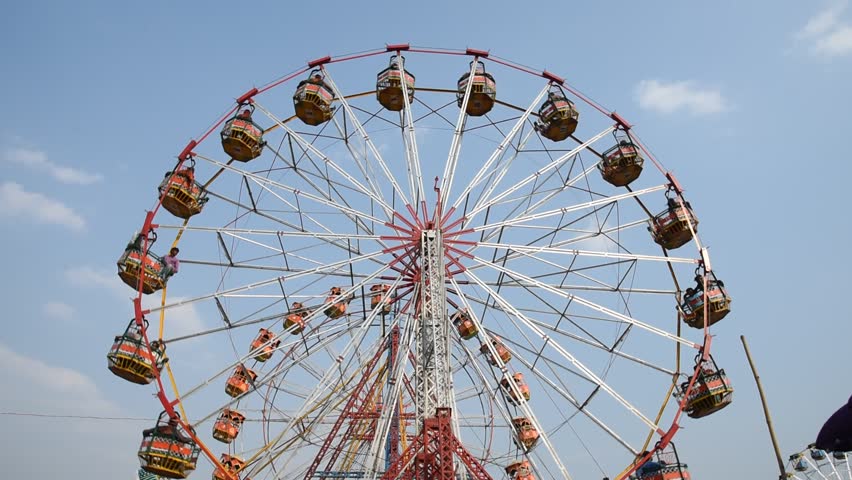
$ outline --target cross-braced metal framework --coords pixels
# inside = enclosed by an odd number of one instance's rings
[[[170,172],[194,165],[192,176],[207,198],[177,220],[161,209],[162,197],[144,221],[142,252],[160,252],[170,232],[181,251],[181,268],[160,293],[136,298],[135,311],[146,344],[157,339],[170,360],[151,372],[165,410],[196,430],[195,438],[213,467],[200,465],[196,476],[218,466],[217,449],[245,460],[242,478],[499,478],[520,464],[536,478],[626,478],[637,457],[656,444],[664,448],[678,430],[684,405],[670,395],[700,369],[679,359],[709,355],[709,328],[688,328],[680,321],[681,283],[701,263],[709,272],[709,259],[697,233],[697,217],[678,214],[687,208],[680,185],[647,150],[626,120],[587,98],[551,72],[533,70],[478,50],[450,51],[391,45],[355,56],[322,58],[262,88],[250,90],[210,131],[187,146]],[[210,133],[248,118],[262,133],[262,141],[242,157],[226,155]],[[246,418],[230,444],[217,443],[207,432],[225,408]],[[559,101],[570,101],[580,113],[577,129],[552,140],[560,125],[545,125]],[[629,159],[642,175],[626,186],[615,186],[605,175]],[[678,250],[659,246],[668,234],[690,242]],[[148,241],[150,231],[159,233],[160,244]],[[183,187],[168,179],[169,193]]]

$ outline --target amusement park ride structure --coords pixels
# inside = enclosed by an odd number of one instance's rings
[[[160,184],[158,200],[118,260],[118,275],[137,292],[133,318],[107,355],[109,370],[129,382],[155,385],[163,411],[156,425],[144,431],[139,453],[143,474],[186,479],[202,454],[213,466],[213,480],[284,478],[448,479],[571,479],[569,428],[603,476],[649,480],[689,480],[691,475],[672,444],[682,416],[704,418],[731,404],[732,383],[710,354],[710,327],[730,313],[731,300],[697,235],[698,219],[675,177],[663,169],[619,114],[604,109],[551,73],[536,71],[478,50],[452,51],[389,45],[383,49],[340,58],[324,57],[269,85],[247,91],[210,131],[188,144]],[[180,392],[165,348],[184,341],[224,334],[234,346],[244,326],[264,324],[234,361]],[[166,230],[177,230],[174,247],[187,235],[182,277],[191,269],[216,268],[219,272],[211,292],[169,304],[165,290],[176,271],[150,248]],[[430,59],[473,58],[453,89],[427,88],[415,83],[402,54]],[[164,337],[167,310],[204,301],[216,309],[224,325],[169,338]],[[376,79],[375,90],[343,92],[331,76],[332,65],[356,63],[384,55],[391,57]],[[527,108],[498,99],[493,65],[545,83]],[[443,173],[426,189],[417,126],[424,132],[446,131],[450,146]],[[271,89],[295,82],[292,116],[277,115],[257,98]],[[616,450],[592,453],[594,440],[575,433],[581,422],[620,451],[615,466],[600,464]],[[601,129],[582,140],[577,135],[580,102],[596,111]],[[657,414],[635,382],[654,378],[666,396]],[[461,154],[462,144],[480,139],[493,150],[481,163]],[[216,161],[202,142],[218,129],[227,162]],[[647,160],[658,170],[662,184],[635,188]],[[212,438],[229,449],[217,458],[196,428],[211,422]],[[375,141],[389,130],[399,134],[400,149],[390,155]],[[224,215],[226,206],[239,212],[211,227],[190,225],[190,219]],[[670,252],[694,240],[699,259],[676,257]],[[644,202],[664,192],[666,208],[655,216]],[[687,267],[696,285],[683,292],[677,278]],[[162,293],[160,307],[143,308],[143,294]],[[160,207],[184,222],[169,226],[156,218]],[[198,181],[197,162],[216,169],[207,181]],[[695,364],[681,368],[681,349],[695,350]],[[630,351],[627,339],[639,336],[654,345]],[[637,319],[641,315],[674,318],[671,326]],[[160,315],[159,332],[149,329],[148,316]],[[664,364],[657,353],[673,351],[674,364]],[[209,387],[225,376],[224,396]],[[372,111],[366,101],[374,92],[381,109]],[[620,428],[607,422],[607,414],[632,426]],[[635,284],[637,270],[647,275],[649,285]],[[594,144],[611,136],[615,143],[598,150]],[[674,299],[667,316],[654,309]],[[700,339],[690,340],[681,325],[690,326]],[[273,126],[263,129],[256,119],[263,115]],[[268,169],[258,166],[261,155],[272,160]],[[240,273],[246,282],[234,286],[229,282]],[[455,124],[446,116],[458,106]],[[557,146],[570,138],[574,148]]]

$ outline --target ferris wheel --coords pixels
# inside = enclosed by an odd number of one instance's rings
[[[827,452],[813,446],[793,454],[789,457],[787,469],[787,477],[800,480],[809,479],[823,479],[852,480],[852,468],[849,464],[850,458],[848,452],[839,451]]]
[[[119,277],[137,292],[132,317],[108,353],[109,370],[130,382],[155,385],[162,412],[157,423],[143,432],[139,455],[143,470],[153,475],[183,479],[196,469],[213,471],[213,479],[580,478],[689,479],[688,467],[674,454],[676,470],[665,463],[683,415],[705,417],[730,404],[734,388],[710,354],[709,328],[730,312],[731,300],[697,234],[698,217],[677,180],[654,158],[625,119],[599,105],[549,71],[537,71],[479,50],[454,51],[391,45],[382,49],[344,57],[323,57],[263,87],[245,92],[211,129],[185,147],[160,182],[156,202],[118,260]]]

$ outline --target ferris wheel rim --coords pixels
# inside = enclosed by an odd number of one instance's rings
[[[234,107],[230,113],[224,117],[207,132],[203,135],[198,142],[192,141],[179,156],[178,166],[175,168],[179,168],[181,164],[189,158],[192,153],[192,150],[206,138],[209,134],[217,129],[229,115],[234,113],[238,107]],[[156,378],[160,401],[162,402],[164,407],[167,411],[174,408],[174,405],[181,406],[181,399],[186,397],[189,394],[185,393],[183,396],[179,396],[173,401],[168,399],[164,386],[160,377],[160,372],[156,371]],[[361,184],[353,178],[352,181],[356,188],[362,193],[371,197],[372,198],[375,196],[378,202],[386,213],[391,212],[396,212],[391,207],[375,195],[375,191],[371,191],[369,187]],[[298,73],[294,73],[290,75],[284,80],[274,85],[269,86],[259,90],[255,89],[257,93],[261,93],[276,86],[287,83],[291,79],[295,78],[298,74],[302,74],[309,70],[312,66],[310,63],[308,67],[298,71]],[[693,342],[689,342],[683,341],[684,345],[689,346],[701,351],[705,354],[709,354],[709,338],[707,333],[705,331],[705,342],[702,346]],[[153,223],[154,218],[162,203],[162,197],[153,210],[148,215],[143,226],[143,231],[149,230]],[[241,171],[230,165],[231,161],[226,164],[221,162],[217,162],[211,159],[207,159],[214,165],[219,166],[220,172],[226,170],[232,170]],[[164,288],[163,297],[164,301],[162,307],[148,309],[143,313],[152,313],[163,312],[173,305],[165,304],[165,290]],[[136,312],[137,318],[141,318],[143,311],[140,304],[143,295],[141,289],[137,293],[137,305]],[[182,227],[163,225],[157,227],[162,228],[177,228],[181,235],[184,231],[193,230],[193,227],[189,227],[186,221]],[[275,125],[285,130],[288,130],[287,124],[295,117],[290,117],[284,120],[275,120]],[[667,257],[667,253],[665,251],[667,260],[663,260],[664,257],[658,257],[655,261],[676,262],[681,262],[685,263],[694,261],[687,259],[676,259]],[[367,55],[361,55],[349,58],[347,57],[336,60],[330,58],[324,63],[332,63],[350,60],[357,58],[362,58]],[[529,115],[535,105],[541,97],[544,91],[533,101],[529,108],[525,110],[527,117]],[[405,200],[407,198],[402,188],[394,184],[394,188],[398,191],[401,199]],[[330,238],[335,237],[338,239],[347,236],[343,234],[334,234],[330,233],[328,234],[318,234],[321,236],[326,235]],[[381,236],[372,234],[370,235],[364,235],[360,238],[366,240],[368,239],[375,240]],[[644,193],[650,193],[646,192],[636,193],[631,191],[629,194],[626,194],[625,198],[636,196],[636,198]],[[446,165],[445,172],[449,169],[453,155],[451,146],[451,152]],[[553,81],[553,79],[543,75],[546,71],[539,73],[528,71],[526,73],[534,73],[543,77],[549,81]],[[388,53],[388,49],[383,51],[377,51],[369,54],[369,56]],[[287,132],[290,133],[298,140],[300,138],[298,133],[291,129]],[[693,232],[696,245],[700,248],[699,239],[696,232]],[[442,195],[442,200],[449,196],[450,189],[446,189]],[[493,267],[493,264],[488,264],[490,263],[480,261],[483,267]],[[360,215],[364,213],[352,210],[348,212],[353,215]],[[309,148],[314,148],[310,142],[305,141],[303,145]],[[462,196],[459,196],[453,207],[459,206]],[[345,105],[347,97],[341,95],[342,103]],[[368,217],[368,219],[375,221],[382,220],[376,217]],[[683,411],[682,404],[678,410],[678,416]],[[507,194],[500,194],[504,196],[499,197],[497,201],[507,197]],[[409,115],[409,120],[411,121],[412,131],[412,135],[414,129],[413,124],[414,124]],[[327,306],[325,304],[316,310],[318,313],[323,308]],[[464,109],[460,109],[460,117],[463,116]],[[410,105],[406,106],[405,110],[410,112]],[[496,57],[487,56],[491,60],[495,60]],[[416,151],[415,151],[412,158],[416,160]],[[345,171],[341,170],[337,173],[345,174]],[[659,191],[662,187],[656,187],[655,191]],[[215,458],[210,457],[211,461],[216,462]],[[195,156],[198,158],[205,160],[202,156]],[[338,205],[334,208],[346,208]],[[505,138],[506,140],[511,136],[507,134]],[[267,115],[274,115],[269,112],[267,110]],[[198,439],[201,446],[205,445]],[[378,251],[372,255],[378,256]],[[262,110],[263,110],[263,106],[257,105]],[[420,192],[424,188],[420,185]],[[479,278],[472,274],[474,276],[469,278]],[[407,104],[407,96],[404,95]],[[365,137],[369,138],[369,137],[365,132]],[[369,144],[370,140],[364,140]],[[241,172],[244,176],[247,172]],[[164,340],[160,334],[160,340]],[[175,387],[174,392],[178,395]],[[412,52],[416,52],[418,50],[411,50]],[[582,95],[577,97],[583,99]],[[491,244],[497,246],[496,242]],[[678,323],[678,330],[680,329],[680,325]],[[175,341],[175,339],[171,339],[168,341]],[[466,97],[470,93],[465,93]],[[375,145],[370,148],[375,149]],[[278,280],[279,276],[273,280]],[[323,64],[318,65],[322,68]],[[422,183],[422,178],[420,178],[420,182]],[[191,261],[187,261],[187,263],[192,263]],[[337,91],[336,90],[336,86],[332,87]],[[470,184],[467,189],[471,188]],[[250,233],[258,233],[256,232],[247,232]],[[170,370],[168,375],[171,376]],[[375,153],[379,153],[377,149]],[[650,154],[646,149],[646,153]],[[484,172],[480,169],[480,173]],[[477,213],[483,209],[479,209]],[[483,285],[487,287],[487,283]],[[539,284],[543,286],[547,284]],[[456,160],[459,157],[455,156]],[[457,283],[455,288],[458,288]],[[414,199],[419,198],[415,196]],[[250,354],[245,357],[248,358]],[[161,329],[162,327],[162,321],[161,323]],[[480,228],[484,230],[481,226]],[[657,427],[658,431],[659,427]],[[147,252],[147,245],[146,250]]]

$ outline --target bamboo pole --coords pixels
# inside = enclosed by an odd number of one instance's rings
[[[764,392],[755,366],[751,357],[749,348],[744,335],[740,336],[750,366],[756,383],[761,400],[765,418],[768,428],[770,436],[774,449],[780,472],[779,480],[783,480],[787,479],[787,475],[781,453],[778,444]]]

